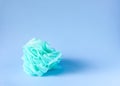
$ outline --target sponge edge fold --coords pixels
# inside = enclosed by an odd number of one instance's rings
[[[47,72],[47,71],[52,69],[56,67],[61,60],[61,58],[62,54],[58,51],[53,48],[51,48],[49,44],[45,41],[43,41],[39,39],[34,38],[31,40],[23,46],[23,54],[22,58],[23,62],[23,68],[25,72],[29,75],[34,76],[41,76]]]

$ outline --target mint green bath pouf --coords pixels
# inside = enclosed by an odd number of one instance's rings
[[[26,73],[33,76],[41,76],[47,72],[47,71],[56,67],[60,61],[61,60],[61,56],[62,54],[58,51],[53,48],[52,49],[46,41],[42,41],[38,39],[33,38],[33,39],[28,42],[28,43],[24,45],[23,50],[23,58],[22,56],[23,62],[23,68]]]

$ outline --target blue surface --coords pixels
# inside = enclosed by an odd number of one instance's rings
[[[0,0],[0,56],[0,86],[120,86],[120,15],[120,4],[119,0],[58,0],[4,0]],[[63,59],[61,63],[62,68],[52,71],[51,71],[43,77],[32,77],[28,76],[23,72],[22,65],[23,63],[21,59],[22,55],[22,46],[29,40],[34,37],[36,37],[47,41],[54,47],[59,50],[63,53]]]

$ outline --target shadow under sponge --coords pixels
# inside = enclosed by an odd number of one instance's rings
[[[23,62],[23,68],[25,72],[29,75],[36,76],[41,76],[47,72],[47,71],[56,67],[61,60],[61,56],[62,54],[58,51],[53,48],[52,49],[46,41],[42,41],[39,39],[34,38],[31,40],[23,46],[23,58],[22,56]]]

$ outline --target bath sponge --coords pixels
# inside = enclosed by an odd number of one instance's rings
[[[56,67],[61,60],[61,56],[62,54],[58,51],[53,48],[51,48],[49,44],[45,41],[43,41],[39,39],[34,38],[31,40],[23,46],[23,58],[22,56],[23,62],[23,68],[26,73],[33,76],[41,76],[47,72],[47,71],[52,69]]]

